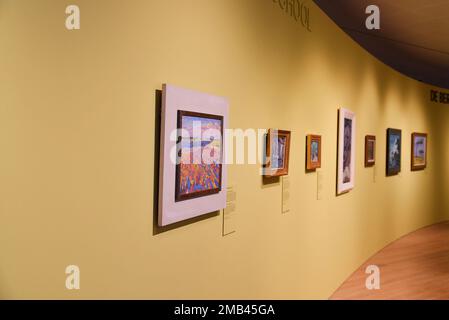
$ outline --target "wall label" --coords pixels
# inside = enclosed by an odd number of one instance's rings
[[[449,104],[449,93],[446,93],[434,90],[431,90],[430,93],[431,102],[433,102],[445,104]]]
[[[232,234],[236,232],[236,207],[237,193],[234,185],[229,184],[227,188],[227,198],[226,207],[223,211],[223,215],[222,236],[224,237]]]
[[[282,210],[281,210],[283,214],[291,212],[290,211],[290,179],[288,176],[284,176],[282,179]]]
[[[317,200],[322,200],[323,198],[323,184],[324,186],[323,180],[324,182],[323,172],[321,171],[317,171]]]
[[[310,21],[310,8],[305,5],[305,1],[297,0],[272,0],[273,3],[277,4],[279,8],[289,15],[294,20],[302,25],[307,31],[311,32]]]

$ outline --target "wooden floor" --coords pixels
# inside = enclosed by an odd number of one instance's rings
[[[449,221],[419,230],[400,239],[385,248],[369,260],[346,281],[334,294],[330,299],[337,300],[369,300],[374,299],[397,300],[418,300],[449,299]],[[368,290],[365,283],[369,275],[364,272],[369,265],[377,265],[380,270],[380,290]]]

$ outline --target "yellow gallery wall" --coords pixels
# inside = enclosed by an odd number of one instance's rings
[[[135,0],[131,1],[105,0],[0,0],[0,298],[199,298],[247,298],[326,299],[366,259],[393,240],[420,227],[448,219],[449,203],[443,192],[449,188],[448,108],[429,102],[429,86],[403,76],[381,63],[358,46],[309,0],[312,33],[288,16],[271,0]],[[232,128],[278,128],[292,131],[290,163],[291,212],[281,214],[281,183],[263,185],[258,165],[234,165],[229,167],[229,183],[235,186],[237,198],[234,220],[237,233],[222,237],[222,215],[157,234],[153,231],[155,122],[155,91],[162,88],[163,82],[226,97],[230,100],[230,124]],[[344,106],[357,113],[356,188],[347,195],[335,197],[337,137],[337,109]],[[385,178],[385,132],[388,127],[403,129],[403,173],[398,177]],[[305,137],[309,132],[323,136],[322,200],[317,200],[317,174],[305,174]],[[422,172],[410,173],[410,134],[414,131],[429,132],[429,168]],[[363,163],[365,134],[375,134],[378,140],[377,169],[365,169]],[[81,31],[65,30],[65,7],[77,3],[81,10]],[[70,291],[65,288],[65,267],[72,264],[81,267],[81,291]]]

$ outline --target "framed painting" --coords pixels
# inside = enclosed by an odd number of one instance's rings
[[[224,162],[225,156],[225,132],[228,121],[228,101],[224,98],[215,96],[169,85],[163,85],[162,100],[159,178],[158,223],[161,227],[220,210],[226,207],[227,168]]]
[[[306,170],[309,171],[313,171],[319,168],[321,168],[321,143],[322,139],[320,135],[308,135],[307,138],[306,149],[307,147],[306,158]]]
[[[401,163],[402,141],[402,131],[397,129],[393,129],[389,128],[387,131],[387,145],[386,158],[387,156],[386,163],[386,176],[393,176],[399,174],[401,171]]]
[[[347,192],[353,189],[355,185],[355,143],[356,117],[354,113],[347,109],[341,108],[339,112],[338,139],[338,151],[337,194],[339,195]]]
[[[427,151],[428,139],[428,135],[424,133],[412,133],[412,151],[411,170],[413,171],[424,170],[427,166]]]
[[[269,177],[276,177],[288,175],[289,169],[289,157],[291,136],[291,132],[283,130],[269,129],[269,130],[266,136],[266,155],[264,169],[264,176]]]
[[[365,167],[371,167],[375,165],[376,161],[376,137],[371,135],[367,135],[365,138]]]

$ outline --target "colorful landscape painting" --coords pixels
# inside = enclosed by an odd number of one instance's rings
[[[184,133],[178,145],[178,151],[179,163],[177,164],[176,183],[176,201],[180,201],[212,194],[220,192],[221,188],[222,164],[222,134],[223,118],[218,116],[179,111],[178,120],[178,129],[183,129]]]

